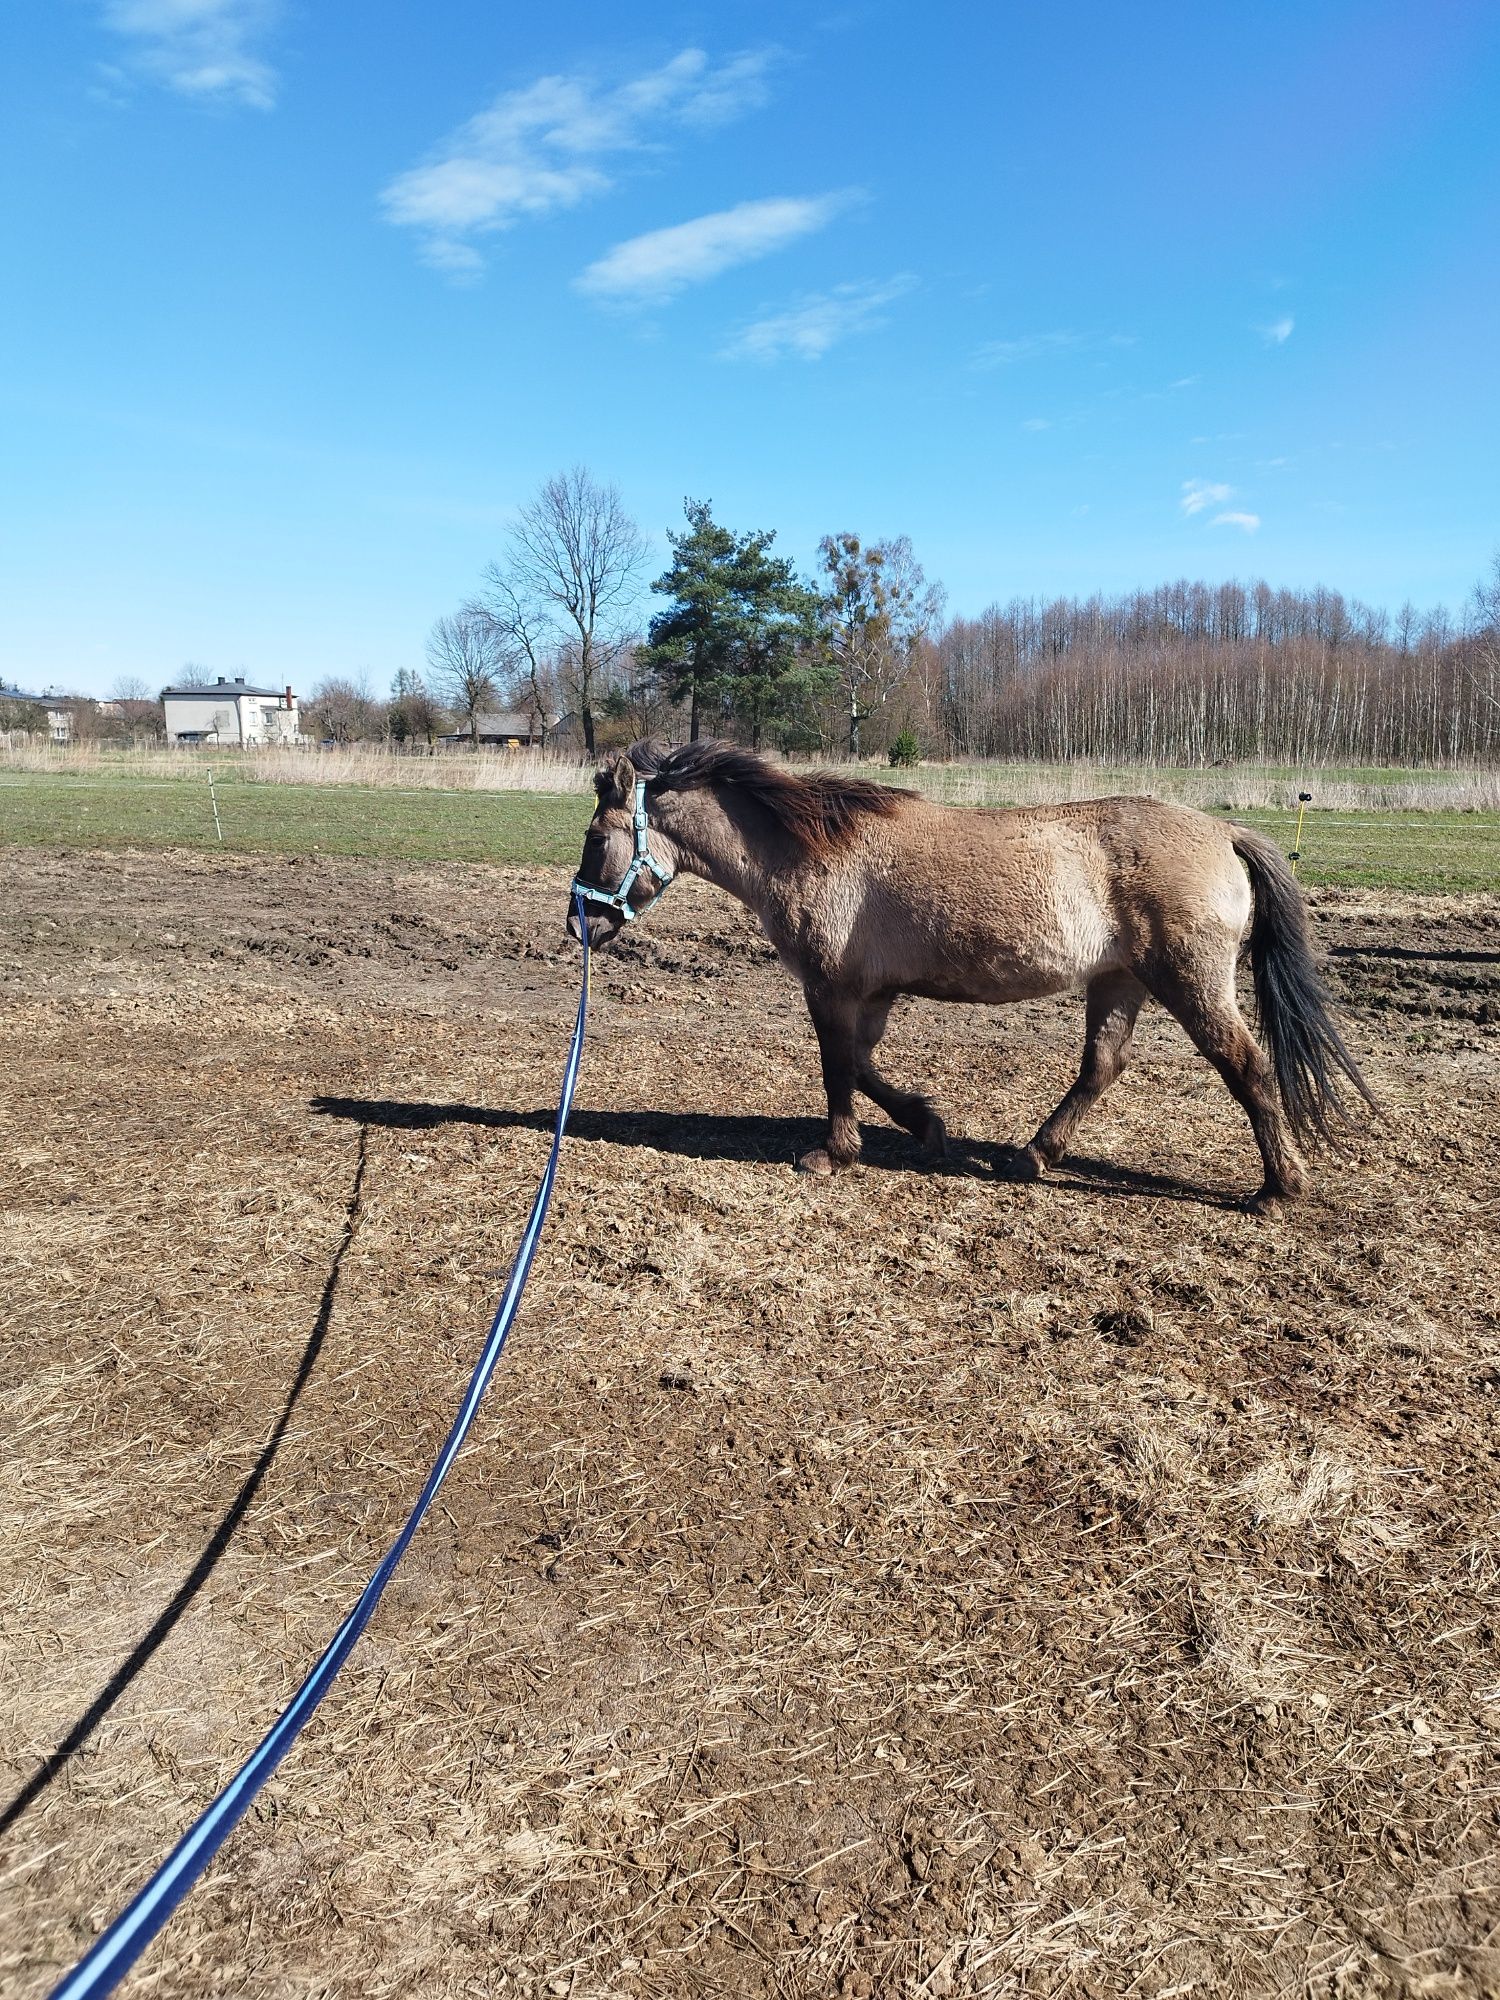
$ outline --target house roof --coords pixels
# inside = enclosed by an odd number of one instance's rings
[[[283,699],[285,688],[269,688],[247,683],[241,676],[231,680],[219,675],[214,682],[196,685],[167,686],[162,691],[163,700],[172,696],[205,699],[233,699],[242,696],[266,697]]]
[[[541,725],[541,717],[535,718],[527,711],[479,711],[475,719],[478,733],[484,735],[527,736],[538,731]]]
[[[45,706],[55,705],[61,698],[54,695],[44,695],[23,690],[15,686],[0,684],[0,699],[30,703]]]

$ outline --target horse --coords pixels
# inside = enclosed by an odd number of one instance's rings
[[[596,809],[585,836],[568,922],[572,937],[603,945],[652,905],[679,872],[704,877],[755,913],[786,968],[801,985],[819,1046],[828,1110],[827,1138],[797,1163],[818,1176],[852,1166],[861,1153],[855,1089],[916,1138],[930,1162],[946,1157],[947,1129],[926,1095],[894,1088],[872,1062],[898,996],[995,1005],[1082,989],[1085,1000],[1084,1046],[1077,1078],[1014,1161],[1015,1177],[1034,1180],[1060,1162],[1083,1117],[1124,1069],[1138,1013],[1149,996],[1174,1016],[1247,1114],[1265,1174],[1249,1205],[1256,1211],[1305,1191],[1304,1148],[1341,1141],[1374,1098],[1335,1023],[1312,951],[1303,894],[1277,848],[1255,831],[1182,806],[1139,796],[1007,809],[944,808],[909,790],[833,773],[800,774],[728,742],[701,741],[670,749],[645,739],[597,771]],[[1236,969],[1248,949],[1264,1053],[1239,1006]]]

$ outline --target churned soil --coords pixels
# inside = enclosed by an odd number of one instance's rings
[[[1346,1029],[1388,1114],[1344,1159],[1320,1159],[1310,1199],[1262,1219],[1240,1205],[1260,1176],[1242,1116],[1168,1019],[1147,1015],[1132,1068],[1080,1133],[1080,1153],[1035,1187],[1005,1180],[1007,1160],[1070,1080],[1082,1019],[1076,999],[1000,1010],[905,1006],[882,1050],[894,1080],[931,1088],[962,1146],[939,1173],[872,1113],[866,1166],[824,1182],[792,1170],[821,1127],[815,1048],[798,997],[739,907],[688,883],[597,964],[589,1048],[552,1216],[520,1323],[470,1443],[366,1636],[302,1741],[124,1990],[155,1995],[456,1996],[1306,1995],[1353,2000],[1500,1994],[1500,1462],[1495,1163],[1500,1126],[1500,899],[1318,892],[1314,919]],[[542,1165],[579,972],[559,872],[327,859],[9,850],[0,856],[0,1520],[0,1994],[40,1996],[119,1907],[252,1745],[340,1620],[413,1499],[455,1408]]]

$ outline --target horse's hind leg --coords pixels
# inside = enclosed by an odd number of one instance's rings
[[[1303,1191],[1307,1173],[1285,1124],[1276,1097],[1271,1067],[1240,1009],[1234,986],[1234,959],[1217,981],[1177,971],[1152,976],[1152,992],[1177,1018],[1199,1050],[1215,1068],[1248,1117],[1264,1164],[1264,1183],[1254,1200],[1259,1205]]]
[[[915,1135],[928,1159],[939,1160],[946,1156],[946,1127],[924,1094],[897,1090],[874,1067],[871,1053],[885,1031],[892,1005],[891,1001],[867,1002],[859,1012],[856,1077],[859,1088],[895,1123]]]
[[[1085,1042],[1078,1078],[1023,1151],[1021,1170],[1026,1177],[1038,1176],[1061,1158],[1084,1115],[1124,1069],[1138,1013],[1147,993],[1133,974],[1122,970],[1100,975],[1087,988]]]

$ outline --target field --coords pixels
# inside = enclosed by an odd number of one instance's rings
[[[80,847],[193,847],[273,854],[365,855],[429,861],[574,862],[588,810],[589,773],[545,758],[402,759],[357,752],[329,759],[287,753],[215,759],[216,824],[206,762],[177,754],[111,759],[68,753],[0,761],[0,844],[39,842]],[[1492,888],[1500,879],[1500,790],[1493,774],[1345,771],[1317,774],[1315,798],[1341,802],[1312,808],[1302,837],[1303,878],[1311,884],[1460,892]],[[946,803],[997,806],[1046,798],[1146,790],[1234,816],[1270,832],[1289,850],[1296,834],[1297,776],[1260,767],[1203,771],[952,764],[900,775]],[[865,767],[873,775],[895,779],[886,768]]]
[[[923,1173],[904,1136],[872,1123],[867,1166],[825,1183],[791,1170],[820,1110],[811,1032],[759,934],[734,904],[688,882],[597,967],[590,1045],[557,1200],[519,1327],[469,1448],[330,1700],[126,1992],[684,2000],[691,1995],[1316,1996],[1316,2000],[1475,2000],[1500,1992],[1500,1442],[1494,1158],[1500,1108],[1500,897],[1319,888],[1314,911],[1347,1026],[1390,1118],[1286,1213],[1252,1219],[1238,1203],[1260,1177],[1241,1116],[1169,1022],[1147,1016],[1135,1061],[1055,1178],[1031,1188],[1002,1178],[1007,1155],[1072,1074],[1076,1002],[988,1011],[910,1004],[887,1040],[895,1078],[929,1082],[965,1147],[958,1171]],[[236,1765],[342,1616],[411,1500],[451,1416],[540,1168],[576,986],[560,870],[486,861],[71,847],[0,848],[7,1087],[1,1098],[0,1479],[0,1994],[42,1994]]]

